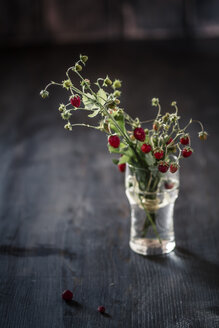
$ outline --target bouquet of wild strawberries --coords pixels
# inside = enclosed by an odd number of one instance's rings
[[[80,72],[86,64],[88,57],[84,55],[80,55],[80,59],[71,67],[66,72],[66,79],[60,83],[52,82],[47,85],[45,89],[39,92],[43,99],[49,96],[48,87],[52,85],[61,86],[70,93],[68,104],[60,104],[59,109],[62,119],[66,121],[64,128],[71,131],[73,126],[84,126],[96,129],[105,133],[108,138],[108,148],[110,152],[120,155],[117,159],[113,159],[113,163],[117,165],[120,171],[124,173],[127,163],[130,168],[136,168],[143,169],[137,178],[139,191],[152,193],[157,191],[163,176],[168,170],[173,174],[178,170],[180,159],[189,157],[193,153],[190,137],[187,130],[192,122],[196,122],[200,124],[201,128],[199,135],[200,140],[206,140],[208,135],[204,130],[201,122],[190,119],[187,125],[182,128],[179,123],[178,108],[175,101],[172,102],[173,112],[169,113],[161,114],[161,107],[158,98],[152,98],[152,106],[157,107],[157,112],[156,116],[153,120],[145,121],[140,121],[138,117],[134,119],[123,110],[120,106],[120,96],[121,80],[115,80],[112,82],[108,75],[104,78],[98,78],[96,82],[92,85],[89,79],[83,77]],[[91,125],[83,123],[71,123],[75,111],[88,111],[88,118],[100,117],[98,125]],[[72,80],[69,73],[74,73],[78,76],[80,81],[77,86]],[[143,128],[142,125],[148,123],[152,128]]]
[[[179,124],[178,107],[174,100],[171,105],[174,109],[174,113],[169,113],[161,114],[161,107],[158,98],[153,98],[152,103],[158,110],[155,119],[147,121],[140,121],[138,117],[134,119],[121,108],[119,99],[120,95],[121,81],[116,79],[113,83],[108,76],[105,78],[98,78],[94,84],[95,90],[89,79],[82,77],[81,72],[88,59],[87,55],[80,55],[80,59],[75,64],[66,71],[66,79],[60,83],[52,82],[47,85],[45,89],[39,92],[43,99],[49,96],[48,87],[52,85],[57,85],[66,89],[70,95],[68,104],[60,104],[59,109],[62,119],[66,121],[64,128],[71,131],[73,126],[84,126],[96,129],[105,133],[108,137],[108,148],[111,153],[116,153],[122,155],[117,159],[112,160],[118,167],[121,172],[125,171],[126,163],[136,167],[143,168],[148,172],[147,191],[156,191],[159,184],[160,177],[169,170],[172,174],[178,170],[179,164],[179,159],[191,156],[193,152],[189,135],[186,131],[189,126],[192,122],[198,122],[202,128],[199,133],[199,137],[202,141],[207,139],[207,134],[204,130],[201,122],[190,120],[186,126],[182,128]],[[71,121],[74,111],[83,111],[88,111],[88,118],[100,117],[99,124],[95,126],[83,123],[79,124],[72,124]],[[69,75],[73,72],[80,78],[80,86],[76,86]],[[151,129],[141,127],[145,123],[151,123]],[[171,154],[179,152],[174,161],[171,160]]]
[[[161,114],[161,107],[158,98],[152,98],[152,106],[157,107],[157,112],[156,116],[153,120],[141,121],[137,118],[134,119],[123,110],[120,106],[120,95],[121,81],[116,79],[114,82],[107,76],[104,78],[98,78],[96,82],[92,85],[89,79],[83,77],[80,73],[85,65],[88,59],[87,55],[80,55],[80,59],[71,67],[66,70],[66,79],[60,83],[52,82],[47,85],[45,89],[39,92],[43,99],[49,96],[48,88],[52,85],[60,86],[69,92],[69,102],[60,104],[59,109],[62,119],[66,121],[64,128],[71,131],[74,126],[83,126],[96,129],[105,133],[108,138],[108,148],[110,153],[114,153],[118,155],[113,161],[118,167],[121,172],[125,171],[127,164],[131,173],[136,173],[134,182],[129,183],[131,188],[137,184],[137,205],[144,210],[148,219],[145,222],[142,236],[146,236],[148,227],[152,225],[155,233],[161,242],[155,226],[158,200],[157,194],[161,189],[163,178],[168,171],[174,175],[178,169],[180,159],[190,157],[193,153],[190,137],[187,130],[191,123],[195,122],[199,123],[201,130],[198,135],[201,140],[206,140],[208,135],[205,131],[201,122],[190,119],[187,125],[182,128],[179,123],[178,108],[175,100],[171,104],[173,109],[172,113]],[[71,123],[75,111],[87,111],[89,118],[99,117],[99,121],[98,125],[93,125],[82,123]],[[76,86],[69,74],[74,72],[79,78],[79,82]],[[142,128],[143,124],[148,124],[152,128]],[[165,189],[172,188],[171,184],[166,184]]]

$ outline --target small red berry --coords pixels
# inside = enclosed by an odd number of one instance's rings
[[[168,171],[169,165],[165,162],[160,162],[158,166],[158,170],[162,173],[166,173]]]
[[[149,144],[143,144],[141,147],[142,152],[147,153],[149,153],[152,149],[151,145]]]
[[[135,128],[134,133],[134,135],[135,139],[136,139],[143,142],[145,139],[145,133],[144,129],[140,127],[141,128]]]
[[[192,155],[193,151],[190,147],[186,147],[181,151],[183,152],[181,152],[183,157],[186,158]]]
[[[103,306],[99,306],[98,309],[99,312],[101,313],[105,313],[105,307]]]
[[[118,168],[120,172],[125,172],[126,168],[126,164],[124,163],[120,164],[118,164]]]
[[[162,149],[156,149],[154,152],[154,157],[158,160],[162,159],[164,155],[164,153]]]
[[[120,140],[118,136],[116,135],[111,135],[108,139],[108,141],[111,147],[112,146],[114,148],[118,148],[120,144]]]
[[[67,301],[68,301],[72,300],[73,296],[73,293],[69,290],[65,290],[62,294],[62,298]]]
[[[174,183],[169,182],[165,182],[165,184],[164,185],[166,189],[172,189],[174,187]]]
[[[173,140],[174,139],[170,138],[169,139],[166,143],[166,145],[169,145]]]
[[[80,106],[80,102],[81,102],[80,96],[76,95],[78,96],[71,97],[70,100],[70,101],[72,105],[73,106],[78,108]]]
[[[170,166],[170,171],[171,173],[175,173],[178,169],[178,164],[176,163],[171,163]]]
[[[183,135],[180,139],[180,143],[183,145],[188,145],[190,140],[189,141],[189,137],[188,134]]]

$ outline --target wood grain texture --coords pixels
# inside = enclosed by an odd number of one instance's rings
[[[108,328],[133,327],[144,328],[219,328],[219,299],[218,184],[218,138],[219,98],[218,94],[219,54],[215,44],[192,47],[188,44],[154,43],[113,44],[85,45],[70,47],[19,49],[1,51],[0,146],[1,159],[0,168],[0,328],[52,327],[57,328]],[[76,127],[71,134],[63,129],[64,121],[60,120],[57,108],[63,97],[63,90],[53,89],[53,97],[43,102],[37,95],[48,80],[63,80],[65,68],[70,65],[79,53],[87,53],[90,59],[86,72],[90,79],[112,72],[111,76],[123,79],[123,105],[133,115],[151,119],[154,110],[150,105],[151,98],[157,95],[166,110],[173,99],[178,101],[182,117],[185,122],[192,116],[205,122],[210,135],[209,141],[204,144],[195,138],[198,128],[194,133],[194,155],[181,166],[181,188],[175,211],[175,226],[177,246],[176,251],[164,257],[146,258],[133,253],[129,248],[129,206],[124,193],[123,176],[112,164],[106,148],[106,140],[101,133]],[[60,297],[63,289],[73,289],[75,301],[68,305]],[[100,315],[96,309],[101,303],[106,307],[107,315]],[[79,122],[80,114],[75,112],[75,121]],[[111,49],[116,49],[112,56]]]

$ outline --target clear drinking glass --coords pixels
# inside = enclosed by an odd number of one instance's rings
[[[144,255],[158,255],[168,253],[174,249],[175,245],[174,227],[173,223],[174,205],[178,196],[179,186],[179,175],[178,171],[173,174],[169,172],[160,175],[162,176],[156,181],[159,181],[156,187],[156,191],[150,191],[154,189],[152,188],[148,191],[148,171],[143,169],[127,165],[125,181],[126,194],[130,204],[131,210],[131,218],[130,245],[131,249],[135,252]]]

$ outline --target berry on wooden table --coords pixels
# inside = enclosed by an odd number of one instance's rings
[[[103,313],[101,314],[105,313],[105,307],[103,306],[99,306],[98,308],[98,312]]]
[[[69,290],[65,290],[62,294],[62,298],[67,301],[71,301],[73,297],[73,293]]]

